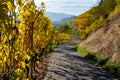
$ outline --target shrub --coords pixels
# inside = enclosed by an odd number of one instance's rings
[[[78,45],[75,45],[74,48],[75,51],[77,51],[78,47]]]
[[[95,54],[93,54],[90,53],[84,57],[86,58],[97,63],[98,61],[98,59]]]
[[[120,77],[120,64],[119,64],[115,62],[110,62],[106,64],[103,68],[108,71],[109,71],[114,74],[118,77]]]
[[[99,65],[102,66],[103,66],[108,62],[109,58],[100,58],[98,62]]]

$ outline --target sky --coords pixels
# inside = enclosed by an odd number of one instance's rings
[[[47,12],[51,12],[62,13],[69,14],[78,15],[88,10],[94,6],[98,3],[98,0],[35,0],[35,2],[37,5],[38,7],[40,5],[41,1],[44,1],[45,3],[46,8]]]

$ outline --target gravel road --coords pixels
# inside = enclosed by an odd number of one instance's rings
[[[48,71],[46,75],[43,80],[116,80],[118,79],[114,79],[111,75],[104,71],[98,68],[92,63],[88,60],[85,59],[85,58],[78,56],[77,52],[74,49],[74,48],[73,44],[64,44],[62,45],[61,45],[57,48],[53,51],[55,52],[50,53],[52,54],[50,58],[48,66],[49,66],[48,69]]]

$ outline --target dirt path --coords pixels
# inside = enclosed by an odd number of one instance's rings
[[[44,79],[45,80],[115,80],[112,76],[106,73],[106,72],[99,69],[93,64],[89,61],[82,57],[78,56],[76,52],[75,52],[72,44],[65,44],[67,45],[62,45],[57,48],[56,48],[54,52],[52,52],[52,56],[50,58],[49,64],[48,71]]]

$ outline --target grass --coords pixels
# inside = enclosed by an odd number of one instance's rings
[[[49,47],[49,52],[52,52],[56,47],[57,49],[58,45],[52,45],[50,46]]]
[[[109,58],[106,57],[102,58],[97,56],[96,53],[90,52],[84,47],[81,48],[77,47],[77,51],[79,54],[87,59],[88,59],[96,63],[100,66],[102,66],[106,64],[109,59]]]
[[[88,56],[89,51],[87,51],[85,47],[79,48],[78,45],[75,45],[74,49],[80,54],[78,55],[85,57],[87,54]]]
[[[118,78],[120,78],[120,64],[119,64],[115,62],[111,62],[109,61],[109,57],[106,57],[102,58],[97,56],[96,53],[89,52],[85,47],[79,48],[77,45],[74,47],[79,54],[89,60],[93,61],[94,62],[99,66],[105,70],[113,74]]]
[[[82,47],[84,48],[78,48],[78,52],[79,52],[81,56],[85,56],[88,55],[89,52],[85,49],[87,48]]]

